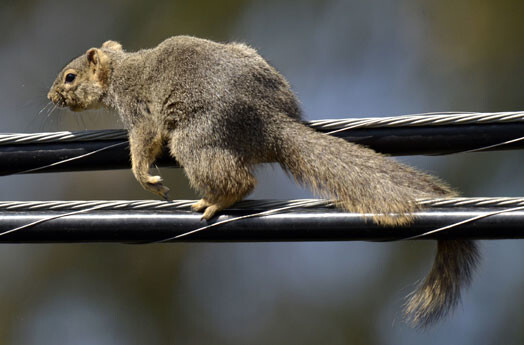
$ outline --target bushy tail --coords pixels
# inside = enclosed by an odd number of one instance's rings
[[[399,225],[409,223],[412,219],[412,212],[418,209],[415,198],[430,197],[452,196],[456,195],[448,186],[434,177],[387,158],[368,148],[331,136],[319,133],[297,122],[292,121],[281,129],[281,149],[278,159],[283,168],[293,176],[299,183],[307,185],[320,195],[338,200],[338,206],[351,212],[372,213],[374,222],[385,225]],[[407,319],[413,326],[426,326],[439,319],[456,306],[459,300],[461,288],[469,284],[472,272],[478,259],[477,247],[473,241],[461,240],[438,240],[438,249],[433,267],[427,278],[409,298],[405,310]]]
[[[288,172],[300,183],[311,187],[316,194],[338,200],[340,207],[352,212],[377,214],[373,217],[377,223],[387,225],[400,225],[411,221],[411,213],[417,209],[416,198],[450,195],[454,192],[441,181],[434,177],[397,162],[360,145],[348,142],[342,139],[317,132],[297,122],[291,121],[281,129],[282,136],[278,160],[284,170]]]
[[[404,310],[407,322],[414,326],[421,327],[425,327],[439,320],[455,307],[460,300],[461,288],[467,287],[471,280],[473,272],[479,260],[479,252],[476,243],[470,240],[438,240],[437,252],[433,266],[428,276],[408,298],[406,305]]]

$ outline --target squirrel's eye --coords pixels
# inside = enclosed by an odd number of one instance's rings
[[[74,81],[76,77],[76,75],[72,73],[70,73],[66,75],[65,80],[66,83],[70,83]]]

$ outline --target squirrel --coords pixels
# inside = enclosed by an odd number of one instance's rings
[[[192,206],[192,210],[203,212],[203,219],[209,220],[222,210],[242,199],[254,189],[256,182],[253,172],[255,166],[261,163],[276,162],[297,181],[310,187],[316,194],[335,199],[337,207],[353,212],[373,215],[374,222],[387,226],[404,225],[413,221],[413,212],[419,209],[415,198],[455,196],[455,192],[437,178],[390,159],[366,147],[315,131],[302,123],[299,103],[285,78],[252,48],[242,43],[220,43],[189,36],[176,36],[167,39],[154,48],[127,53],[117,41],[107,41],[99,48],[92,48],[66,65],[58,75],[47,96],[56,105],[78,111],[103,107],[117,111],[128,131],[133,173],[139,183],[146,189],[166,199],[169,189],[163,185],[161,177],[148,174],[150,167],[166,144],[170,153],[183,167],[192,187],[204,196]],[[408,298],[405,308],[406,320],[414,326],[427,326],[440,319],[459,303],[461,289],[469,284],[479,256],[476,243],[469,240],[439,240],[434,264],[428,276]]]

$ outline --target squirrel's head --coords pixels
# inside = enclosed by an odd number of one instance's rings
[[[79,111],[97,108],[102,105],[101,100],[107,91],[111,69],[111,56],[110,52],[122,52],[122,47],[118,42],[112,41],[108,41],[103,44],[101,48],[91,48],[84,54],[74,59],[64,67],[58,75],[49,92],[47,97],[55,104],[62,107],[68,107],[74,111]]]

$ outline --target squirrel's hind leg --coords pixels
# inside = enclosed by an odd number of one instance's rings
[[[208,149],[210,150],[201,150],[188,159],[184,159],[184,168],[187,175],[192,186],[203,194],[203,198],[192,206],[193,211],[204,211],[203,219],[209,220],[218,212],[228,207],[241,200],[253,190],[256,183],[256,179],[250,171],[250,166],[246,164],[238,157],[224,150]]]

